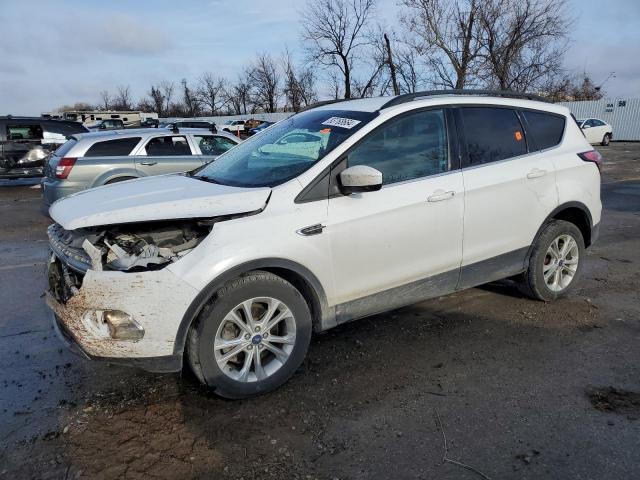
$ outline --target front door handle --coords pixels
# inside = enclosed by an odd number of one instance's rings
[[[533,179],[543,177],[547,172],[546,170],[542,170],[537,168],[533,168],[527,175],[528,180],[529,179]]]
[[[157,161],[143,161],[139,163],[142,165],[149,166],[157,165]]]
[[[437,202],[446,200],[450,199],[454,197],[455,193],[454,191],[447,191],[445,192],[441,190],[437,190],[434,194],[428,197],[428,202]]]

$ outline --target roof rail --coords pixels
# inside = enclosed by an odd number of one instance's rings
[[[393,106],[405,103],[426,97],[436,96],[453,95],[487,96],[525,99],[539,101],[548,103],[552,103],[550,100],[539,95],[505,90],[484,90],[462,89],[451,89],[447,90],[434,90],[411,93],[400,95],[393,98],[381,106],[379,110]]]
[[[308,105],[300,109],[297,113],[299,113],[322,106],[349,100],[350,99],[332,99],[334,100],[330,100],[320,101],[310,105]]]

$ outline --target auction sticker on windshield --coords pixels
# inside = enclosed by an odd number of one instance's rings
[[[321,123],[323,125],[332,126],[345,128],[350,129],[361,123],[361,121],[342,117],[332,117]]]

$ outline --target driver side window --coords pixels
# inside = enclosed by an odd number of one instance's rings
[[[391,120],[373,132],[351,151],[348,157],[348,166],[365,165],[372,167],[382,172],[383,184],[390,184],[429,176],[449,171],[449,162],[445,115],[443,110],[428,110],[409,114]]]

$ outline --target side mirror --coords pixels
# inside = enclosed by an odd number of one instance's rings
[[[106,125],[105,124],[101,124],[99,127],[99,129],[104,130],[106,129]]]
[[[582,128],[583,130],[586,129],[590,128],[590,125],[583,125]]]
[[[346,169],[339,174],[340,189],[342,193],[347,194],[376,191],[381,189],[383,180],[381,172],[374,168],[364,165],[357,165]]]

